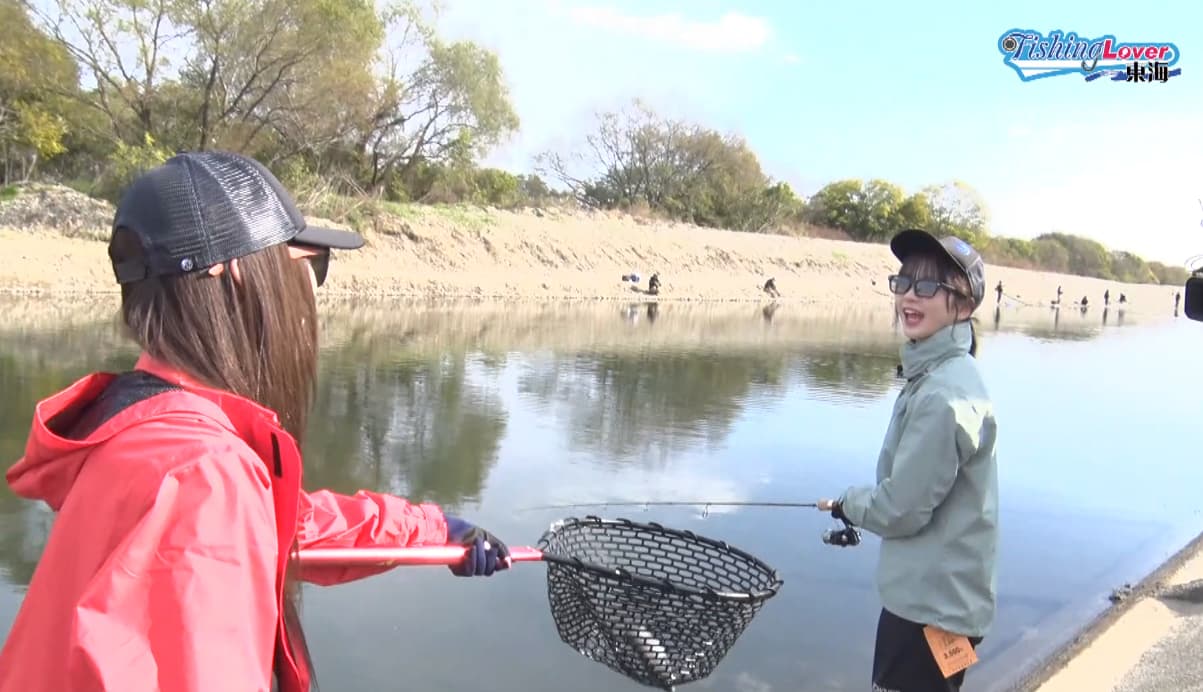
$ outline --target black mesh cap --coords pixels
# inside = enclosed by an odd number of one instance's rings
[[[892,252],[900,261],[904,261],[907,256],[917,251],[945,255],[964,272],[969,281],[975,308],[980,306],[984,298],[985,292],[984,262],[980,255],[973,247],[963,240],[954,236],[947,236],[939,240],[926,231],[918,229],[909,229],[900,232],[892,238],[890,245]]]
[[[292,242],[328,248],[355,249],[363,246],[364,238],[353,232],[309,226],[288,192],[267,168],[250,157],[219,151],[181,153],[135,179],[126,190],[116,209],[113,228],[127,228],[138,235],[146,261],[132,260],[113,266],[119,285],[150,277],[203,270],[279,243]]]

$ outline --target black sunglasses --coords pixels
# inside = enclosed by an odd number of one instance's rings
[[[328,273],[331,251],[327,250],[314,255],[309,255],[304,258],[310,265],[313,269],[317,286],[321,287],[326,279]]]
[[[916,296],[922,298],[934,297],[941,287],[957,295],[964,294],[954,286],[935,280],[925,279],[919,280],[903,275],[889,275],[889,287],[892,293],[899,295],[903,295],[913,287]]]

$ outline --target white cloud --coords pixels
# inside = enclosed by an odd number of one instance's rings
[[[689,19],[678,13],[653,15],[641,15],[627,14],[611,7],[578,7],[568,10],[569,17],[578,23],[662,42],[675,44],[698,51],[714,53],[745,53],[758,51],[771,41],[774,31],[766,20],[736,12],[729,12],[714,21]]]
[[[1203,150],[1203,136],[1193,121],[1165,117],[1154,129],[1139,121],[1045,127],[1016,142],[1012,153],[1016,160],[1042,162],[1038,170],[1019,177],[1004,189],[986,193],[994,218],[994,230],[1001,235],[1031,237],[1053,229],[1092,237],[1112,249],[1130,250],[1147,258],[1179,265],[1189,256],[1203,251],[1203,211],[1198,200],[1203,197],[1203,164],[1197,153]],[[1126,136],[1130,132],[1148,133],[1140,136]]]

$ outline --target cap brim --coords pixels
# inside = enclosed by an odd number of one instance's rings
[[[917,252],[932,252],[944,255],[948,255],[947,251],[938,239],[926,231],[919,229],[907,229],[896,234],[890,241],[890,248],[897,259],[904,261],[906,257]]]
[[[351,231],[312,226],[308,226],[292,238],[291,242],[326,248],[352,250],[362,247],[365,241],[363,237]]]

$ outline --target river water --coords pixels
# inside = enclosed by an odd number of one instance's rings
[[[872,584],[878,541],[842,549],[820,543],[832,519],[807,508],[589,507],[530,509],[541,505],[623,500],[811,501],[872,480],[878,449],[900,381],[895,375],[900,338],[886,309],[823,311],[787,305],[709,308],[684,304],[473,305],[331,305],[323,312],[324,347],[318,401],[306,450],[306,486],[348,492],[366,488],[438,503],[487,527],[514,545],[533,545],[554,519],[587,514],[655,521],[728,541],[772,564],[786,580],[709,679],[682,688],[749,691],[866,689],[879,602]],[[1156,314],[1004,307],[981,314],[979,358],[999,420],[1002,530],[998,618],[965,689],[999,691],[1106,606],[1112,589],[1144,575],[1203,529],[1203,468],[1191,456],[1202,378],[1192,355],[1203,341],[1203,325]],[[549,613],[543,564],[525,563],[491,579],[456,579],[442,567],[408,567],[342,586],[305,588],[304,620],[323,688],[350,692],[393,689],[634,690],[642,688],[561,643]],[[32,299],[4,306],[11,319],[0,330],[0,455],[6,465],[21,455],[34,401],[93,369],[125,369],[137,355],[103,317],[110,308],[77,308],[69,318],[12,318],[48,312]],[[53,517],[44,507],[15,497],[0,487],[0,637],[6,636]]]

